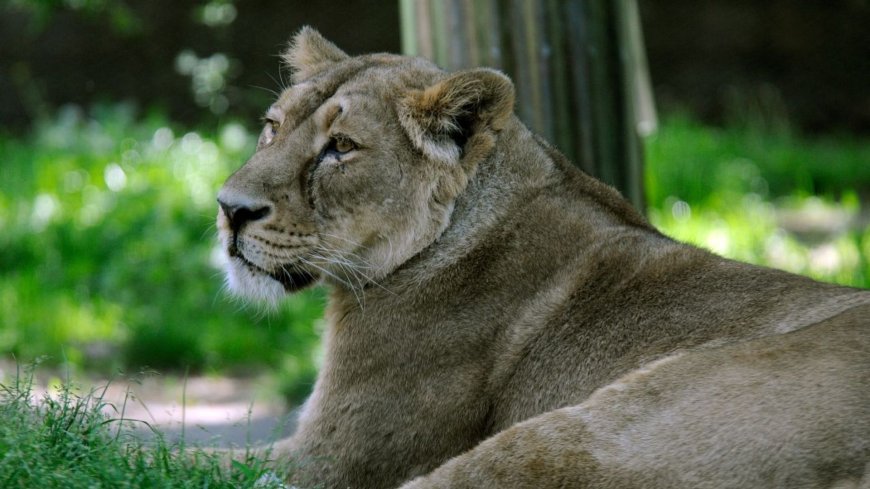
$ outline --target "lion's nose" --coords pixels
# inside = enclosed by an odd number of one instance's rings
[[[271,213],[271,207],[267,205],[259,205],[250,203],[234,202],[223,197],[218,197],[218,202],[225,215],[229,221],[230,227],[235,230],[238,230],[247,223],[256,221],[262,219]]]

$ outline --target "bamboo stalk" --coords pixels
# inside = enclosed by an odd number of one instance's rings
[[[529,127],[551,141],[580,168],[619,188],[637,206],[643,209],[642,161],[638,130],[656,123],[635,0],[400,0],[403,36],[415,36],[415,41],[403,41],[404,51],[428,57],[448,71],[483,65],[502,69],[514,79],[517,96],[516,113]]]

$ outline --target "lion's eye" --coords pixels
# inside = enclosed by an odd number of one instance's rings
[[[322,151],[320,156],[320,160],[330,156],[340,160],[341,157],[354,150],[358,149],[357,144],[352,140],[346,136],[342,135],[337,135],[332,137],[326,146]]]
[[[349,139],[345,137],[335,139],[335,150],[340,153],[346,153],[352,151],[355,147],[354,143]]]

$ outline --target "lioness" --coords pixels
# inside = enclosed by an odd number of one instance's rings
[[[297,433],[280,445],[281,457],[299,464],[289,483],[299,487],[402,488],[625,488],[870,487],[870,293],[728,260],[662,236],[614,190],[571,166],[558,151],[534,135],[513,115],[514,91],[510,79],[489,68],[446,73],[425,60],[386,54],[350,57],[308,27],[297,34],[283,58],[293,71],[293,83],[268,110],[256,153],[220,189],[218,224],[222,243],[229,256],[228,283],[238,294],[273,300],[322,280],[330,285],[323,368],[301,414]]]

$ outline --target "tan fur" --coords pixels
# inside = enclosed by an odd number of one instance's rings
[[[294,82],[271,108],[269,118],[281,123],[266,127],[256,153],[225,185],[218,197],[225,209],[247,209],[232,224],[223,210],[218,217],[221,239],[231,256],[227,280],[241,294],[272,299],[321,279],[330,285],[323,367],[294,436],[280,445],[281,460],[298,465],[290,482],[298,487],[355,488],[475,488],[868,487],[870,451],[870,293],[724,259],[663,237],[609,187],[573,168],[557,151],[533,135],[512,115],[513,89],[505,75],[485,69],[446,74],[424,60],[381,54],[349,58],[310,28],[301,31],[285,57],[295,70]]]
[[[292,81],[296,83],[311,77],[324,70],[333,64],[347,59],[348,55],[326,40],[306,25],[293,39],[282,57],[284,62],[293,70]]]

